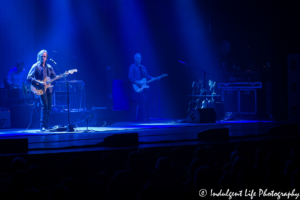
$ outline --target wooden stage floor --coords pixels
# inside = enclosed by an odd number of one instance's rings
[[[229,128],[229,139],[225,141],[218,141],[217,138],[214,142],[236,142],[242,138],[248,140],[260,140],[269,139],[271,136],[266,135],[270,127],[279,126],[284,122],[266,121],[241,120],[229,121],[221,121],[214,123],[177,123],[176,120],[167,119],[165,120],[152,120],[148,123],[122,122],[103,127],[89,127],[87,132],[85,127],[77,127],[74,132],[40,132],[39,129],[31,129],[27,130],[23,129],[0,129],[0,139],[5,139],[28,138],[28,154],[60,153],[61,152],[94,151],[107,150],[125,148],[131,148],[133,147],[106,147],[99,145],[107,137],[114,134],[138,133],[139,144],[133,148],[145,148],[167,146],[198,145],[208,143],[213,141],[203,141],[199,140],[197,134],[206,130],[212,129]]]

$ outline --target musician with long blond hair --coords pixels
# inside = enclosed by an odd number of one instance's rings
[[[50,77],[52,79],[56,77],[56,72],[55,74],[54,70],[51,65],[47,63],[48,54],[46,50],[41,50],[37,55],[37,61],[31,68],[26,79],[34,85],[46,86],[48,84],[47,83],[43,81],[46,77]],[[52,105],[52,98],[53,88],[49,87],[44,94],[40,95],[41,108],[41,112],[40,125],[41,131],[45,131],[49,129],[48,122],[49,124],[49,117]]]

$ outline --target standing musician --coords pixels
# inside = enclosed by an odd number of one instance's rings
[[[139,53],[134,54],[134,59],[135,63],[130,66],[128,78],[129,78],[132,84],[136,84],[137,86],[141,87],[144,85],[138,81],[142,80],[141,79],[145,78],[148,80],[154,79],[154,77],[150,76],[147,71],[145,66],[141,65],[141,54]],[[132,91],[133,97],[132,95],[133,100],[137,102],[139,107],[139,114],[136,119],[139,121],[149,121],[148,117],[147,116],[148,111],[148,107],[147,90],[145,89],[142,91],[137,93],[137,92]]]
[[[26,80],[26,72],[24,68],[24,64],[25,65],[23,61],[19,61],[16,65],[16,67],[12,68],[9,72],[7,78],[7,82],[9,85],[11,90],[12,89],[22,89],[22,87],[24,83]]]
[[[21,99],[23,99],[22,89],[25,87],[26,79],[26,70],[24,69],[24,65],[25,65],[23,61],[19,61],[16,65],[17,66],[13,68],[9,71],[6,82],[9,86],[9,96],[10,100],[17,100],[18,103],[22,102]]]
[[[37,61],[31,68],[28,74],[27,79],[31,84],[36,85],[42,85],[46,87],[47,83],[43,81],[46,77],[50,77],[52,79],[56,77],[56,75],[53,69],[50,65],[46,63],[48,56],[48,54],[46,50],[41,50],[37,55]],[[52,96],[53,88],[51,87],[46,89],[48,90],[44,93],[45,94],[40,95],[41,105],[41,112],[40,125],[41,131],[45,131],[49,129],[48,123],[49,121],[49,117],[52,105]]]

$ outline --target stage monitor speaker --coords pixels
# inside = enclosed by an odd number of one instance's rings
[[[0,153],[27,153],[28,151],[28,138],[23,138],[19,139],[0,139]]]
[[[186,122],[189,123],[215,123],[217,118],[216,113],[214,109],[215,108],[203,108],[205,109],[200,109],[194,110],[190,113],[186,119]]]
[[[297,136],[299,134],[298,125],[299,124],[282,124],[284,125],[274,126],[276,127],[271,127],[269,130],[269,134],[272,135],[289,136]]]
[[[210,141],[219,141],[228,140],[229,138],[229,129],[227,128],[221,128],[219,129],[211,129],[198,133],[198,138],[199,140]]]
[[[138,133],[127,133],[125,134],[116,134],[106,137],[103,142],[103,146],[110,147],[125,147],[138,146]]]

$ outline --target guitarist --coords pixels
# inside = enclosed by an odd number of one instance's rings
[[[47,85],[47,83],[42,81],[47,77],[49,77],[52,79],[56,77],[56,75],[53,68],[46,62],[48,57],[48,54],[46,50],[41,50],[37,55],[37,61],[31,68],[28,74],[27,79],[33,85],[38,85],[43,86]],[[52,105],[52,96],[53,88],[51,87],[46,89],[48,90],[44,93],[45,94],[40,95],[41,109],[40,128],[43,132],[49,129],[48,123],[49,121],[49,117]]]
[[[141,53],[137,53],[134,55],[134,59],[135,63],[131,65],[129,69],[129,73],[128,77],[132,84],[135,84],[142,88],[142,84],[139,81],[144,78],[148,80],[154,79],[154,77],[150,76],[147,71],[145,67],[146,66],[141,65]],[[139,108],[139,114],[135,118],[139,121],[145,121],[143,122],[149,121],[148,116],[147,118],[148,108],[147,91],[145,88],[144,90],[138,93],[134,91],[132,91],[132,99],[138,104]]]

